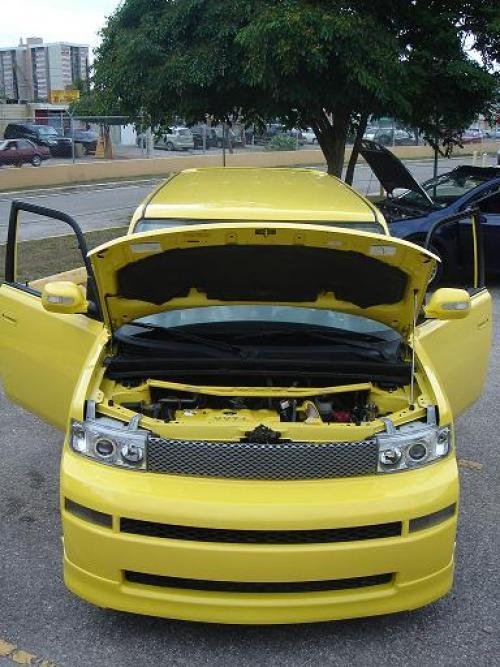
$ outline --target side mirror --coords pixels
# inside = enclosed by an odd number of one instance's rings
[[[48,311],[63,314],[67,314],[86,313],[88,309],[88,303],[82,290],[79,286],[72,282],[68,281],[55,281],[46,283],[42,290],[42,305]]]
[[[470,296],[466,290],[455,288],[440,288],[433,293],[429,302],[424,308],[424,313],[427,318],[443,320],[462,319],[466,317],[469,313],[471,305]]]

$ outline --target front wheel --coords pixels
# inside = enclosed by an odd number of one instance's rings
[[[31,159],[31,164],[36,167],[38,167],[40,166],[42,161],[40,156],[38,155],[34,155]]]
[[[167,141],[165,145],[167,150],[169,151],[173,151],[174,150],[174,146],[172,142],[171,141]]]

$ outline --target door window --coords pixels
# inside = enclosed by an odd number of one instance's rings
[[[482,213],[489,214],[500,214],[500,191],[496,190],[498,191],[493,194],[478,202],[478,207]]]
[[[88,259],[85,238],[78,224],[69,216],[63,213],[42,207],[22,202],[13,202],[11,209],[6,246],[0,245],[0,257],[4,254],[4,262],[0,261],[0,272],[4,267],[3,276],[1,271],[0,278],[12,286],[40,297],[45,282],[57,280],[70,280],[86,288],[89,301],[97,302],[92,270]],[[4,241],[0,237],[0,244]]]

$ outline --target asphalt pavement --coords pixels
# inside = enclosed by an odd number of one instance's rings
[[[374,618],[311,625],[255,627],[207,625],[136,616],[99,609],[79,600],[66,590],[61,579],[61,529],[58,511],[58,468],[62,435],[20,408],[11,404],[0,393],[0,442],[2,461],[0,472],[0,657],[1,667],[18,663],[75,667],[129,667],[156,665],[240,665],[271,665],[304,666],[328,665],[379,666],[488,667],[498,664],[499,649],[498,576],[498,472],[500,437],[500,325],[496,320],[489,380],[481,400],[459,421],[457,431],[462,490],[457,549],[456,581],[452,592],[439,602],[417,611]],[[500,284],[492,288],[496,313],[500,307]]]
[[[17,199],[60,210],[74,217],[85,231],[126,225],[136,207],[162,180],[154,177],[140,180],[111,182],[56,187],[34,190],[23,190],[12,192],[0,192],[0,244],[5,243],[7,231],[8,215],[12,200]],[[21,214],[21,239],[35,239],[68,233],[68,227],[60,223],[48,222],[38,216],[30,214]],[[364,194],[379,192],[379,183],[368,166],[360,162],[355,171],[354,187]],[[433,175],[433,160],[409,160],[405,162],[418,181],[424,181]],[[439,163],[439,173],[447,171],[460,164],[470,164],[471,158],[441,159]],[[324,169],[324,165],[319,166]]]

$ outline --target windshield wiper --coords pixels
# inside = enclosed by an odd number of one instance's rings
[[[204,338],[196,335],[180,331],[176,329],[172,329],[160,327],[150,324],[139,322],[135,322],[133,323],[129,323],[129,326],[139,327],[151,331],[160,332],[164,336],[183,342],[189,342],[204,346],[204,347],[216,349],[220,351],[227,352],[240,356],[245,356],[243,350],[237,346],[227,343]]]
[[[365,349],[373,349],[373,343],[383,343],[388,341],[373,334],[358,332],[350,332],[343,329],[331,328],[327,330],[313,328],[306,326],[303,328],[276,328],[268,329],[263,331],[239,335],[234,339],[240,341],[249,338],[255,338],[279,336],[295,336],[299,335],[332,342],[337,342],[355,346]]]

